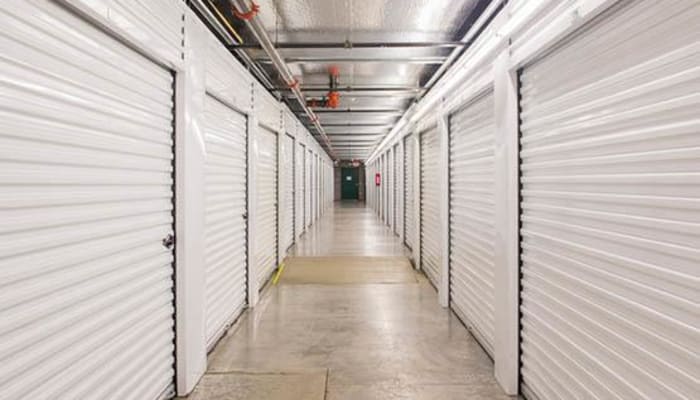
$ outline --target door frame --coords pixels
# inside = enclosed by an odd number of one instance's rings
[[[358,185],[359,177],[359,167],[341,167],[341,200],[359,200],[359,189]],[[346,180],[343,178],[347,175],[343,171],[347,170],[352,170],[356,172],[353,176],[353,183],[355,186],[354,192],[356,197],[352,198],[348,198],[344,197],[344,192],[343,188],[345,185]]]

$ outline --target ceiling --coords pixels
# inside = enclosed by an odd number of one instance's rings
[[[460,40],[488,4],[488,0],[257,0],[260,10],[256,17],[264,27],[270,39],[298,82],[304,97],[320,99],[329,92],[329,68],[337,66],[340,101],[337,108],[312,107],[330,140],[333,151],[339,159],[366,159],[373,148],[400,118],[411,103],[419,99],[466,46]],[[275,69],[266,53],[259,45],[245,23],[233,14],[230,0],[216,0],[205,2],[218,8],[243,41],[237,47],[238,55],[257,64],[268,89],[286,101],[311,133],[317,133],[302,108]]]

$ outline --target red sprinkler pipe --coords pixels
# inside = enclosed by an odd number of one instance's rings
[[[260,9],[259,5],[252,1],[251,2],[249,11],[244,13],[240,12],[234,7],[231,8],[233,8],[233,12],[236,17],[240,19],[248,21],[254,18],[258,13]]]

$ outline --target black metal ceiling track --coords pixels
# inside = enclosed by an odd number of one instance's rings
[[[451,53],[446,60],[424,85],[425,89],[420,95],[415,98],[417,102],[426,95],[429,91],[449,69],[481,35],[484,30],[490,25],[495,16],[499,14],[500,10],[509,2],[506,0],[501,3],[481,27],[474,35],[472,39],[468,41],[463,41],[463,46],[453,49]],[[469,30],[484,12],[492,0],[480,0],[475,9],[471,14],[463,26],[461,36],[466,35]]]

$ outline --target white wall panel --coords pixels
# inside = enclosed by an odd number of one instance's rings
[[[441,195],[439,169],[440,139],[437,126],[433,126],[420,133],[420,144],[421,148],[420,155],[420,210],[420,244],[421,248],[420,255],[420,266],[434,286],[438,287],[440,283],[441,247],[440,238],[442,238],[440,216],[440,201]]]
[[[258,120],[258,123],[276,132],[282,129],[282,121],[281,106],[278,100],[273,96],[256,81],[254,84],[255,114]]]
[[[495,188],[494,184],[495,168],[494,161],[495,111],[493,91],[489,90],[453,112],[449,119],[450,147],[449,173],[450,177],[449,219],[450,263],[450,305],[479,340],[487,351],[493,356],[494,332],[494,280]]]
[[[204,125],[206,157],[205,182],[205,240],[206,296],[206,330],[207,346],[210,350],[227,328],[240,314],[246,305],[247,255],[247,223],[244,217],[247,213],[246,191],[247,187],[246,175],[247,161],[247,121],[246,117],[208,94],[205,103],[205,112]]]
[[[10,399],[155,398],[174,395],[174,365],[173,252],[162,241],[173,234],[173,75],[111,36],[51,1],[0,2],[1,93],[0,100],[0,259],[0,396]]]
[[[183,47],[186,3],[180,1],[164,0],[123,0],[119,1],[97,0],[63,0],[107,26],[122,38],[131,42],[142,50],[160,61],[164,61],[170,66],[180,66],[183,62],[184,45]]]
[[[255,262],[259,289],[262,289],[277,266],[277,244],[278,236],[277,215],[278,211],[277,198],[277,134],[259,125],[257,135],[257,155],[255,188],[256,192],[256,220],[255,224],[256,240]]]
[[[232,56],[230,51],[213,35],[208,35],[206,55],[206,88],[208,92],[214,94],[217,98],[242,111],[248,112],[252,106],[252,88],[253,78],[237,60]]]
[[[698,309],[700,250],[700,126],[697,118],[700,105],[700,3],[693,0],[667,2],[647,1],[624,2],[562,43],[557,49],[525,68],[521,76],[522,96],[521,182],[522,186],[522,375],[526,395],[543,400],[567,398],[634,399],[695,399],[698,395],[700,324]]]

